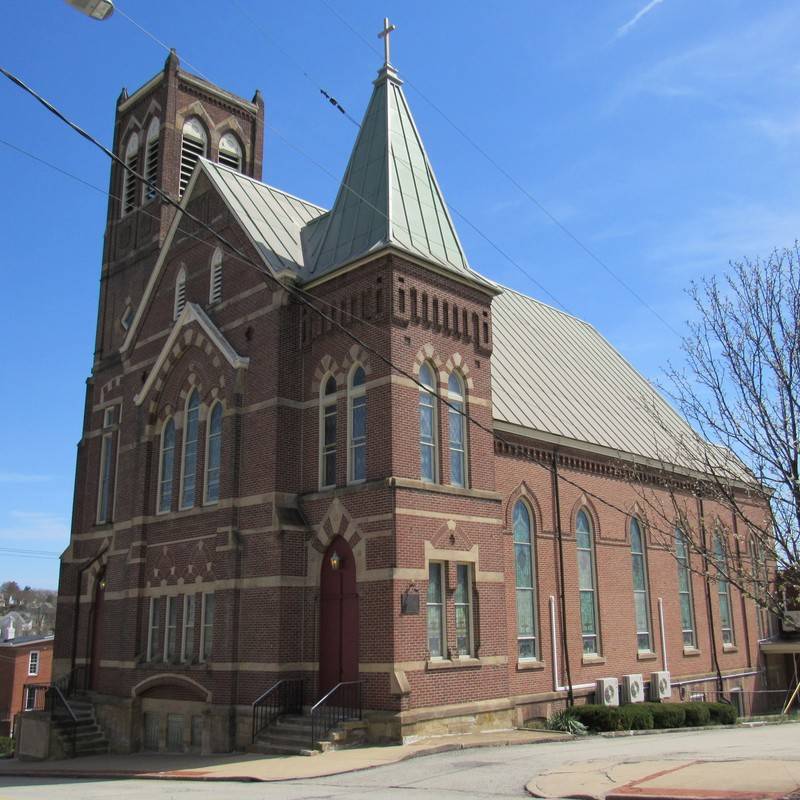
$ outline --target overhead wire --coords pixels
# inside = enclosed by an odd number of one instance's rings
[[[456,406],[437,388],[432,390],[410,372],[392,361],[350,330],[336,318],[327,314],[311,301],[312,295],[280,280],[270,271],[251,259],[210,225],[196,216],[152,181],[147,179],[85,130],[75,123],[21,79],[0,65],[0,73],[32,97],[79,135],[99,149],[115,163],[145,185],[153,189],[159,197],[198,227],[207,231],[243,263],[253,268],[262,276],[293,297],[302,305],[310,309],[333,327],[337,328],[360,347],[423,391],[434,396],[447,407],[463,417],[467,422],[487,434],[494,440],[510,448],[514,454],[521,455],[553,473],[553,461],[558,458],[557,452],[553,451],[552,460],[537,457],[529,448],[507,439],[463,409]],[[559,480],[581,491],[585,495],[627,517],[628,511],[559,472]]]
[[[404,82],[412,88],[461,136],[492,166],[497,170],[564,234],[668,329],[681,340],[683,335],[578,236],[569,228],[535,196],[496,159],[483,148],[475,139],[453,120],[432,100],[423,92],[421,88],[406,77]],[[373,52],[379,53],[378,49],[372,44],[327,0],[319,0],[324,7]]]

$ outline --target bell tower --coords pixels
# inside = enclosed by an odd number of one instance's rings
[[[114,152],[130,166],[176,200],[180,200],[198,159],[204,157],[260,180],[262,171],[264,104],[259,90],[250,102],[182,69],[174,49],[166,60],[163,70],[130,95],[124,88],[117,101],[113,143]],[[147,183],[137,180],[115,162],[111,168],[108,210],[104,242],[95,354],[95,369],[100,368],[115,357],[130,325],[175,212]]]

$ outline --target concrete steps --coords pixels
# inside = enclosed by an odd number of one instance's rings
[[[104,732],[96,721],[93,704],[89,701],[81,698],[70,698],[67,702],[77,721],[74,728],[75,738],[75,756],[100,755],[109,753],[109,743]],[[72,753],[72,724],[62,721],[55,724],[55,728],[58,734],[65,752]]]
[[[366,726],[359,721],[345,722],[338,728],[327,732],[324,739],[312,742],[312,723],[310,715],[284,715],[259,734],[255,742],[247,749],[251,752],[258,752],[268,754],[303,755],[309,756],[321,752],[352,746],[364,742]]]

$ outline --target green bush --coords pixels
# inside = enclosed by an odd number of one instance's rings
[[[649,707],[643,704],[629,704],[620,707],[618,711],[621,723],[622,730],[649,730],[654,728],[654,719],[653,714]]]
[[[547,730],[559,731],[569,733],[576,736],[586,735],[587,731],[587,727],[573,714],[573,709],[562,709],[555,712],[547,719],[546,726]]]
[[[13,740],[9,737],[4,737],[0,736],[0,755],[12,752],[13,748]]]
[[[573,707],[572,712],[575,717],[586,726],[589,730],[597,732],[614,731],[621,729],[621,720],[618,709],[616,707],[591,704]]]
[[[718,702],[714,703],[707,703],[708,708],[712,724],[718,724],[729,725],[736,724],[738,716],[735,707],[727,703]]]
[[[683,704],[671,703],[644,703],[642,705],[650,709],[653,716],[654,723],[654,727],[658,729],[676,728],[683,727],[686,721],[686,716],[683,708]]]
[[[699,727],[709,725],[711,717],[709,708],[707,703],[701,702],[689,702],[682,704],[685,715],[685,725],[688,727]]]

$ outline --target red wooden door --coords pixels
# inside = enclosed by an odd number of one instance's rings
[[[359,668],[359,616],[355,561],[350,546],[343,538],[337,536],[327,549],[322,563],[320,589],[320,631],[319,696],[323,696],[339,682],[357,680]]]
[[[91,643],[91,648],[89,682],[89,688],[96,689],[100,662],[102,655],[103,618],[104,614],[105,592],[106,581],[104,572],[98,577],[95,589],[95,598],[92,610]]]

